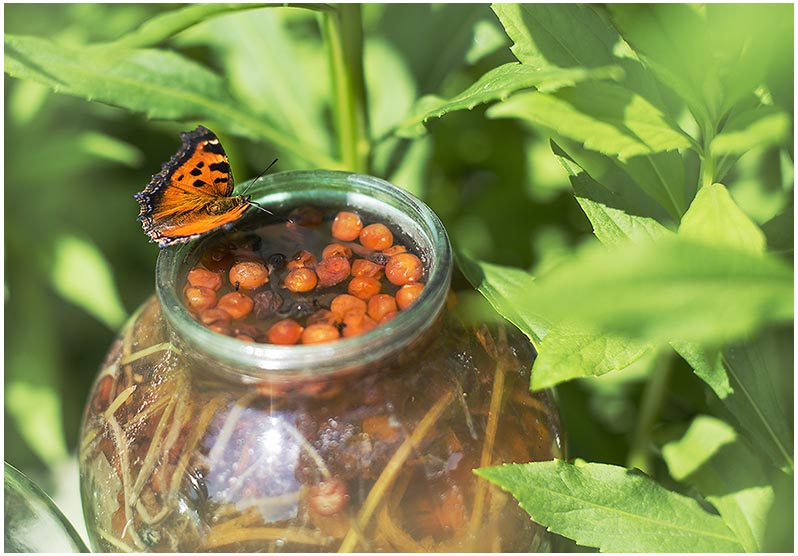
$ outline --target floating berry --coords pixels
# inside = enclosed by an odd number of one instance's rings
[[[385,270],[385,274],[388,280],[392,283],[399,286],[419,281],[423,273],[423,267],[419,258],[411,253],[401,253],[390,258],[386,264]]]
[[[424,283],[416,282],[417,283],[408,284],[401,287],[396,293],[396,302],[400,310],[404,310],[414,303],[421,293],[424,287]]]
[[[269,342],[281,345],[292,345],[297,343],[302,335],[304,328],[292,319],[284,319],[276,323],[269,328],[267,335]]]
[[[332,312],[341,318],[350,311],[355,310],[365,313],[367,310],[367,305],[364,300],[348,294],[340,294],[331,302],[330,311]]]
[[[388,294],[375,294],[368,302],[368,315],[376,321],[380,321],[386,313],[397,312],[397,304],[395,298]]]
[[[364,276],[355,276],[350,281],[347,290],[349,294],[364,300],[368,300],[375,295],[379,293],[382,285],[380,281],[375,278]]]
[[[359,216],[353,212],[341,211],[336,216],[332,225],[332,236],[341,241],[353,241],[357,239],[363,227],[363,223]]]
[[[317,264],[316,269],[316,273],[318,277],[318,287],[329,287],[339,283],[349,277],[351,267],[348,259],[343,256],[333,256],[324,259]]]
[[[383,266],[366,259],[356,259],[351,266],[351,274],[354,276],[366,276],[378,279],[380,278],[383,272]]]
[[[322,252],[322,259],[325,259],[336,256],[341,256],[351,260],[353,254],[351,248],[342,244],[338,243],[331,243],[324,248]]]
[[[215,306],[217,302],[217,296],[215,290],[202,286],[190,286],[186,288],[184,293],[188,307],[195,312],[200,312]]]
[[[269,272],[265,265],[260,262],[254,261],[245,261],[237,263],[231,268],[228,276],[231,284],[235,287],[246,290],[253,290],[265,284],[269,281]]]
[[[376,321],[364,313],[357,311],[351,311],[345,315],[342,321],[342,336],[346,337],[350,337],[362,334],[376,327],[377,325]]]
[[[201,286],[216,291],[222,287],[223,282],[220,275],[203,268],[195,267],[188,273],[187,280],[191,286]]]
[[[310,344],[323,343],[336,340],[340,337],[340,335],[337,327],[329,324],[312,324],[305,328],[301,335],[301,340],[303,344]]]
[[[286,277],[283,285],[289,290],[296,293],[302,293],[311,291],[316,287],[318,280],[316,273],[312,269],[308,268],[302,267],[290,271]]]
[[[240,292],[234,291],[222,296],[218,302],[217,307],[227,312],[233,319],[238,320],[246,318],[253,309],[254,303],[252,298]]]
[[[335,326],[341,322],[341,318],[331,311],[326,309],[320,309],[307,318],[307,325],[316,324],[327,324]]]
[[[359,235],[360,243],[365,247],[372,250],[381,251],[390,247],[393,243],[393,235],[389,228],[383,224],[379,223],[375,223],[367,226],[362,229]]]

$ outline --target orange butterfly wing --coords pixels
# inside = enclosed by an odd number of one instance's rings
[[[234,184],[227,156],[218,138],[214,133],[202,126],[198,126],[195,130],[181,134],[182,146],[168,162],[163,164],[161,172],[155,175],[145,189],[134,196],[140,205],[139,220],[148,236],[161,247],[194,239],[219,227],[231,224],[240,218],[250,205],[248,196],[232,196]]]

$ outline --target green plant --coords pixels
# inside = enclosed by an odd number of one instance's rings
[[[574,457],[616,464],[550,462],[482,469],[478,473],[509,490],[538,522],[582,545],[609,550],[788,550],[792,543],[792,266],[793,116],[792,5],[536,5],[454,6],[320,5],[291,6],[201,4],[169,9],[142,7],[61,7],[70,25],[55,39],[8,7],[7,27],[26,31],[5,36],[5,71],[14,78],[6,107],[19,156],[9,175],[7,317],[21,326],[7,335],[6,411],[37,458],[53,466],[72,445],[61,429],[62,413],[82,401],[62,409],[63,325],[53,307],[65,301],[113,329],[146,293],[153,254],[134,225],[120,231],[119,221],[136,209],[116,201],[143,187],[142,159],[154,165],[174,149],[176,124],[154,124],[143,134],[137,117],[101,106],[106,103],[160,121],[202,121],[222,136],[239,179],[271,160],[275,149],[283,167],[344,169],[381,175],[423,197],[439,212],[452,234],[462,272],[496,309],[528,335],[540,353],[532,374],[532,388],[557,387]],[[135,176],[113,173],[116,190],[104,189],[97,168],[101,159],[136,168]],[[42,205],[29,208],[29,182],[49,187]],[[81,129],[84,113],[103,131],[71,137],[62,129]],[[96,360],[84,362],[91,373],[110,338],[96,333]],[[90,100],[90,105],[50,98],[47,89]],[[166,139],[143,154],[142,147],[159,128]],[[53,213],[70,206],[65,225],[53,225]],[[45,174],[35,174],[37,158],[50,161]],[[466,296],[465,309],[479,310],[479,302]],[[17,268],[33,268],[32,280]],[[584,238],[591,227],[598,241]],[[57,189],[52,180],[72,185]]]

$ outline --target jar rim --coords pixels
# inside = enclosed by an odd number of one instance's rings
[[[241,380],[292,380],[321,377],[362,368],[375,363],[399,352],[430,329],[443,309],[451,280],[453,261],[449,239],[439,218],[427,205],[408,192],[384,180],[369,175],[327,170],[303,170],[281,172],[239,184],[237,191],[245,191],[255,202],[268,209],[296,206],[301,199],[339,201],[341,206],[360,208],[369,214],[377,214],[411,234],[425,264],[426,282],[420,296],[409,310],[399,312],[395,318],[361,335],[321,344],[283,346],[274,344],[245,342],[210,330],[192,317],[182,300],[181,269],[202,242],[195,241],[166,247],[160,251],[156,265],[156,293],[163,312],[183,344],[220,364],[220,370]],[[240,222],[251,222],[262,216],[261,211],[251,210]]]

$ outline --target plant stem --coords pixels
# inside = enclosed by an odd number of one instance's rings
[[[368,172],[370,148],[365,84],[363,70],[363,36],[360,5],[354,4],[339,4],[335,10],[324,12],[323,30],[329,51],[329,61],[334,93],[334,116],[342,164],[348,170],[358,172]]]
[[[644,391],[634,436],[627,462],[627,466],[631,468],[637,468],[648,474],[652,473],[652,468],[649,448],[651,431],[664,404],[668,390],[667,386],[670,373],[670,353],[664,352],[655,361],[655,366],[649,378]]]

